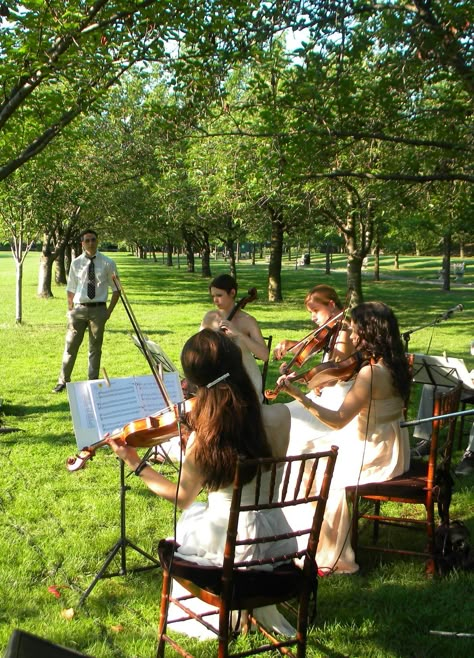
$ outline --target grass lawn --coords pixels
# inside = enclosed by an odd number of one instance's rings
[[[0,434],[0,461],[2,480],[0,487],[0,653],[4,650],[13,628],[20,628],[97,658],[151,658],[155,651],[161,577],[159,569],[99,580],[82,607],[77,604],[120,535],[119,464],[107,448],[100,450],[84,470],[69,474],[65,467],[66,458],[76,452],[67,396],[50,393],[57,379],[64,342],[66,305],[64,288],[54,286],[54,297],[46,300],[36,298],[38,253],[31,253],[26,260],[23,291],[23,325],[15,326],[15,266],[9,253],[0,251],[1,424],[20,431]],[[474,639],[430,634],[430,630],[474,634],[473,573],[455,573],[445,578],[426,579],[421,561],[360,555],[360,573],[354,576],[332,576],[320,580],[317,622],[310,635],[308,657],[391,657],[460,656],[474,653]],[[400,258],[400,270],[393,269],[393,257],[382,257],[381,281],[375,283],[370,269],[364,272],[364,298],[384,301],[395,309],[402,331],[412,330],[409,351],[464,358],[469,369],[474,368],[469,349],[473,334],[474,259],[466,259],[466,273],[446,294],[437,278],[440,258]],[[210,308],[207,279],[187,272],[183,262],[167,269],[161,262],[141,261],[126,253],[111,254],[117,261],[123,285],[142,330],[155,340],[178,365],[182,344],[197,329],[204,312]],[[315,256],[310,267],[295,267],[295,261],[285,262],[282,275],[284,302],[276,306],[266,302],[266,263],[239,263],[239,298],[255,285],[261,295],[245,309],[259,320],[264,335],[272,334],[275,343],[284,338],[302,338],[312,327],[302,301],[307,290],[318,283],[331,283],[345,296],[345,263],[342,256],[334,256],[332,275],[325,275],[322,255]],[[137,478],[129,478],[126,499],[126,536],[147,553],[155,553],[158,540],[172,533],[174,515],[172,505],[153,496]],[[102,363],[110,378],[148,374],[147,364],[130,338],[131,327],[123,306],[118,305],[107,328]],[[474,540],[474,478],[456,479],[451,515],[468,523]],[[86,345],[82,346],[73,376],[79,380],[87,378]],[[128,569],[148,564],[142,556],[129,548],[126,552]],[[212,644],[188,643],[200,657],[216,655]],[[465,309],[445,321],[434,322],[447,310],[461,303]],[[276,380],[278,363],[270,363],[267,385],[271,388]],[[213,263],[214,275],[228,270],[225,262]],[[411,418],[416,417],[417,391],[412,400]],[[456,450],[454,464],[463,452]]]

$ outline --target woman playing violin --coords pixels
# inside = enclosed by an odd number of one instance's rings
[[[324,284],[320,284],[311,289],[307,294],[304,301],[305,307],[311,315],[312,321],[319,327],[326,326],[328,330],[325,334],[325,339],[321,344],[317,342],[318,336],[316,332],[315,336],[315,350],[324,352],[323,360],[343,360],[353,352],[353,348],[345,322],[337,322],[331,323],[332,319],[340,316],[343,307],[334,288]],[[281,360],[287,353],[295,348],[301,341],[284,339],[275,347],[273,355],[276,360]],[[336,336],[331,333],[333,329],[338,332]]]
[[[262,398],[262,384],[261,373],[255,361],[255,357],[263,361],[267,361],[269,356],[268,349],[257,322],[252,316],[242,310],[236,301],[237,289],[237,281],[228,274],[222,274],[213,279],[209,287],[209,291],[216,308],[206,313],[201,323],[201,329],[208,328],[218,331],[222,331],[241,348],[245,368],[246,368],[260,399]]]
[[[396,318],[389,306],[377,301],[358,305],[351,312],[351,326],[353,346],[369,359],[361,368],[343,402],[336,410],[326,408],[304,394],[285,377],[281,383],[289,394],[310,412],[326,430],[326,436],[314,442],[298,447],[295,441],[289,449],[290,454],[322,449],[325,441],[340,447],[317,553],[319,567],[351,573],[358,569],[349,539],[350,516],[346,501],[345,486],[388,480],[405,472],[409,466],[409,442],[407,430],[399,428],[409,393],[411,377]]]
[[[330,324],[332,319],[339,316],[341,320],[342,305],[334,288],[325,284],[321,284],[311,289],[306,296],[305,305],[311,316],[313,322],[319,326]],[[301,445],[302,436],[309,443],[326,432],[309,411],[296,401],[287,404],[292,420],[291,424],[290,445]],[[354,352],[354,347],[350,339],[350,331],[346,322],[336,322],[338,326],[331,328],[329,336],[319,351],[323,351],[322,362],[328,362],[334,360],[343,361]],[[305,384],[310,390],[309,396],[319,404],[332,409],[338,409],[353,381],[338,381],[333,385],[321,389],[317,386],[313,387],[311,379]],[[292,355],[290,351],[297,341],[284,340],[277,345],[274,352],[274,358],[279,359],[286,353]],[[290,368],[290,373],[284,373],[289,379],[297,378],[299,372]],[[278,379],[276,391],[282,388]],[[304,365],[301,370],[306,370]]]
[[[222,564],[235,467],[238,455],[254,457],[286,454],[289,434],[290,416],[285,404],[261,405],[243,365],[241,351],[224,333],[203,329],[187,341],[180,356],[185,377],[196,387],[196,399],[188,418],[193,431],[189,439],[178,485],[148,466],[141,468],[141,461],[135,448],[110,440],[112,449],[143,481],[152,492],[186,510],[178,522],[176,539],[180,546],[179,551],[192,561],[208,564]],[[288,527],[281,510],[267,510],[261,519],[249,518],[247,523],[254,524],[257,534],[259,523],[274,525],[276,531],[282,523]],[[271,615],[272,624],[282,632],[292,632],[287,622],[275,609],[265,608],[265,614]],[[204,487],[209,491],[207,503],[193,502]],[[257,544],[254,551],[273,552],[271,543],[264,546]],[[186,622],[181,631],[192,634],[193,625]],[[247,473],[247,483],[251,482],[255,474]]]

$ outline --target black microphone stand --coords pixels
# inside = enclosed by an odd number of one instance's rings
[[[434,320],[429,323],[420,326],[409,330],[400,334],[405,344],[405,352],[408,352],[408,346],[411,334],[422,329],[435,326],[443,321],[448,320],[451,316],[453,312],[448,311],[444,313],[437,316]]]

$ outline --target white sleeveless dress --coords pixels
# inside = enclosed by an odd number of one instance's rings
[[[201,565],[222,565],[232,494],[232,484],[218,491],[209,493],[207,502],[196,502],[183,512],[177,524],[176,539],[180,546],[177,553],[184,558]],[[240,514],[238,536],[255,538],[263,535],[290,531],[290,527],[281,509]],[[281,554],[282,550],[289,551],[295,549],[295,539],[286,539],[283,546],[274,542],[254,545],[250,547],[236,547],[236,560],[248,560],[265,556],[269,557]],[[285,635],[291,635],[296,631],[275,606],[268,606],[254,610],[254,615],[276,632]],[[174,623],[172,629],[201,639],[216,638],[213,633],[194,620]],[[216,609],[195,598],[186,603],[191,609],[201,612]],[[255,488],[252,482],[243,487],[242,496],[243,502],[247,497],[250,503]],[[169,620],[182,616],[181,612],[171,605],[168,615]],[[207,622],[218,628],[218,613],[205,618]],[[178,583],[173,583],[173,594],[178,595],[185,592]],[[269,473],[262,478],[262,488],[269,486]]]

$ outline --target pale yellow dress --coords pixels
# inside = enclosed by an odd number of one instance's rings
[[[315,436],[311,442],[304,439],[301,448],[294,436],[287,454],[298,454],[327,449],[332,445],[337,445],[339,450],[317,551],[317,564],[320,569],[335,569],[337,573],[354,573],[359,569],[350,542],[351,513],[346,499],[345,486],[382,481],[401,475],[409,468],[410,452],[408,430],[399,426],[403,418],[403,401],[399,396],[381,400],[371,400],[370,405],[364,409],[343,429],[333,431],[326,427],[326,433]],[[287,514],[288,522],[294,527],[305,523],[299,512],[297,517],[291,510]],[[302,514],[313,514],[313,508],[309,504]],[[386,368],[381,362],[372,367]]]

